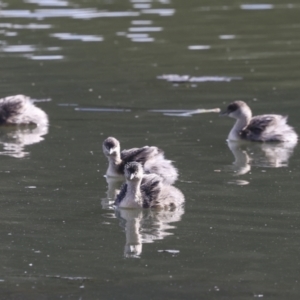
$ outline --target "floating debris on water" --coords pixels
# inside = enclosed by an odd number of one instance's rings
[[[188,75],[168,74],[164,74],[156,77],[159,79],[165,80],[169,82],[177,83],[196,82],[230,82],[234,80],[241,80],[244,78],[240,77],[236,77],[220,76],[201,76],[197,77]]]
[[[164,113],[164,115],[169,116],[185,117],[189,117],[195,114],[208,113],[220,113],[220,108],[215,108],[211,109],[200,109],[189,111],[188,111],[181,113]]]
[[[76,107],[75,110],[78,111],[95,112],[129,112],[132,110],[130,109],[122,109],[106,108],[90,108]]]
[[[70,107],[78,106],[78,104],[72,103],[60,103],[56,105],[61,106],[72,106]]]
[[[184,110],[166,109],[158,110],[160,109],[149,110],[149,112],[157,112],[162,113],[167,116],[187,117],[189,117],[193,115],[194,114],[209,113],[213,112],[214,113],[220,113],[220,108],[214,108],[212,109],[204,109],[188,110]]]
[[[164,252],[166,253],[177,254],[181,252],[178,250],[168,249],[164,249],[166,250],[158,250],[159,253],[164,253]]]
[[[251,182],[244,180],[231,180],[233,181],[229,181],[228,184],[241,185],[239,186],[246,185],[247,185]]]
[[[33,102],[48,102],[53,100],[51,98],[39,99],[35,99],[31,98],[29,99]]]
[[[80,281],[93,279],[90,277],[76,277],[68,276],[52,275],[47,275],[44,277],[49,278],[58,279],[73,280],[78,280]]]
[[[193,111],[191,110],[184,110],[168,109],[152,109],[154,110],[149,110],[149,112],[153,112],[166,113],[184,113],[189,111]]]

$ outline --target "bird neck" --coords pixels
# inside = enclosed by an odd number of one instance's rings
[[[251,114],[250,116],[245,114],[245,115],[243,114],[237,119],[234,125],[229,134],[228,139],[229,140],[240,140],[240,133],[249,123],[251,119]]]
[[[115,176],[120,176],[118,168],[122,162],[120,155],[120,153],[116,153],[118,154],[114,156],[108,156],[108,160],[109,164],[106,174],[106,175],[114,177]]]
[[[120,151],[116,151],[115,155],[108,156],[108,160],[113,163],[118,164],[120,164],[122,162],[121,157]]]
[[[127,185],[127,189],[125,198],[124,198],[120,204],[121,207],[134,208],[140,208],[143,206],[143,202],[142,195],[140,189],[141,184],[141,180],[139,181],[130,181],[128,180],[126,181]]]
[[[128,194],[132,196],[135,200],[137,200],[141,198],[141,193],[140,189],[141,181],[129,181],[131,182],[127,182],[128,186]]]

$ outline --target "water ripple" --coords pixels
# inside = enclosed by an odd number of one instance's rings
[[[86,42],[97,42],[102,41],[104,40],[102,36],[84,35],[80,35],[68,33],[55,33],[50,35],[53,37],[55,37],[62,40],[78,40]]]
[[[153,1],[151,0],[130,0],[131,3],[150,3]]]
[[[95,9],[86,9],[38,9],[34,11],[26,10],[0,10],[0,17],[9,18],[31,18],[42,19],[46,18],[65,17],[69,17],[75,19],[87,19],[105,17],[129,17],[138,16],[141,14],[138,12],[129,11],[121,12],[100,12]]]
[[[151,8],[151,4],[145,3],[135,3],[137,4],[133,4],[133,7],[136,9],[147,9]]]
[[[163,30],[163,28],[161,27],[130,27],[129,30],[131,32],[158,32]]]
[[[67,6],[69,5],[68,1],[60,0],[24,0],[25,3],[36,4],[40,6]]]
[[[144,38],[131,38],[131,41],[134,42],[154,42],[155,39],[151,37],[146,37]]]
[[[220,35],[219,38],[225,40],[234,39],[237,37],[235,35],[231,35],[227,34],[229,35]]]
[[[16,36],[19,34],[16,32],[10,32],[8,31],[3,34],[6,36]]]
[[[175,14],[175,9],[145,9],[141,11],[144,14],[157,14],[161,16],[171,16]]]
[[[47,29],[52,28],[52,25],[48,24],[40,24],[32,23],[25,25],[27,24],[20,24],[4,23],[0,23],[0,28],[17,29],[34,29],[32,30],[41,29]]]
[[[72,18],[83,19],[99,18],[104,17],[133,17],[140,16],[140,13],[138,12],[130,11],[126,11],[124,12],[121,11],[117,12],[96,12],[92,14],[79,16],[80,15],[77,15]]]
[[[125,37],[132,38],[147,38],[150,36],[146,33],[130,33],[125,35],[127,36]]]
[[[24,57],[26,57],[33,60],[60,60],[64,59],[64,56],[62,55],[27,55]]]
[[[133,25],[151,25],[153,22],[150,20],[132,20],[131,23]]]
[[[32,52],[36,51],[36,47],[32,45],[7,45],[9,46],[4,46],[0,48],[0,51],[5,52]]]
[[[209,45],[192,45],[188,46],[188,49],[191,50],[204,50],[211,49],[211,46]]]
[[[267,10],[274,9],[274,5],[272,4],[244,4],[239,6],[241,7],[240,8],[244,10]]]

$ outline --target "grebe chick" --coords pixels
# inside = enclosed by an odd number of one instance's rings
[[[229,134],[228,139],[229,141],[245,140],[263,142],[297,142],[298,138],[297,134],[292,127],[287,124],[287,116],[285,116],[274,114],[269,114],[252,117],[252,113],[250,108],[245,102],[241,101],[234,101],[228,106],[226,111],[221,115],[227,115],[232,118],[236,119],[236,122]]]
[[[135,161],[141,163],[144,169],[145,173],[155,173],[163,178],[164,183],[168,184],[172,184],[176,181],[178,177],[178,173],[177,169],[173,166],[172,161],[168,160],[164,158],[164,152],[157,147],[153,146],[145,146],[141,148],[134,148],[126,150],[120,150],[120,143],[115,137],[109,137],[104,140],[102,147],[103,147],[103,152],[108,159],[109,165],[107,170],[106,175],[112,177],[116,177],[123,176],[124,172],[124,167],[126,163]]]
[[[184,203],[184,195],[176,188],[170,185],[163,184],[161,177],[155,174],[144,174],[142,164],[135,162],[130,162],[125,165],[124,174],[125,174],[126,182],[121,188],[121,190],[115,201],[115,205],[121,208],[158,208],[162,209],[170,207],[176,207]]]
[[[34,124],[38,126],[43,125],[48,125],[48,117],[46,113],[42,110],[34,105],[32,101],[29,97],[22,95],[15,95],[0,99],[0,125],[25,125]]]

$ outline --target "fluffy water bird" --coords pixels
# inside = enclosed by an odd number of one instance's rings
[[[41,109],[35,106],[30,98],[26,96],[22,95],[13,95],[15,96],[10,96],[0,99],[0,125],[23,125],[34,124],[38,126],[41,125],[48,125],[48,117],[46,113]]]
[[[122,208],[157,208],[161,209],[173,207],[177,207],[184,203],[184,196],[178,189],[170,185],[163,184],[162,178],[155,174],[144,174],[142,164],[135,162],[130,162],[125,165],[124,174],[125,174],[126,182],[122,187],[120,192],[115,201],[115,206]]]
[[[108,159],[109,164],[107,170],[106,175],[112,177],[123,176],[124,172],[124,167],[126,163],[135,161],[141,163],[144,169],[144,173],[153,173],[157,174],[163,178],[164,183],[171,184],[175,182],[178,177],[178,173],[177,169],[173,166],[172,161],[168,160],[164,158],[164,152],[157,147],[153,146],[145,146],[141,148],[134,148],[126,150],[121,150],[119,141],[113,137],[109,137],[104,140],[102,147],[103,147],[103,152]]]
[[[230,132],[227,140],[235,141],[240,140],[245,140],[263,142],[297,142],[298,136],[294,129],[289,125],[287,123],[287,116],[285,116],[274,114],[270,114],[260,115],[252,117],[252,112],[249,106],[245,102],[241,101],[234,101],[228,106],[226,111],[220,115],[226,115],[237,120]]]

